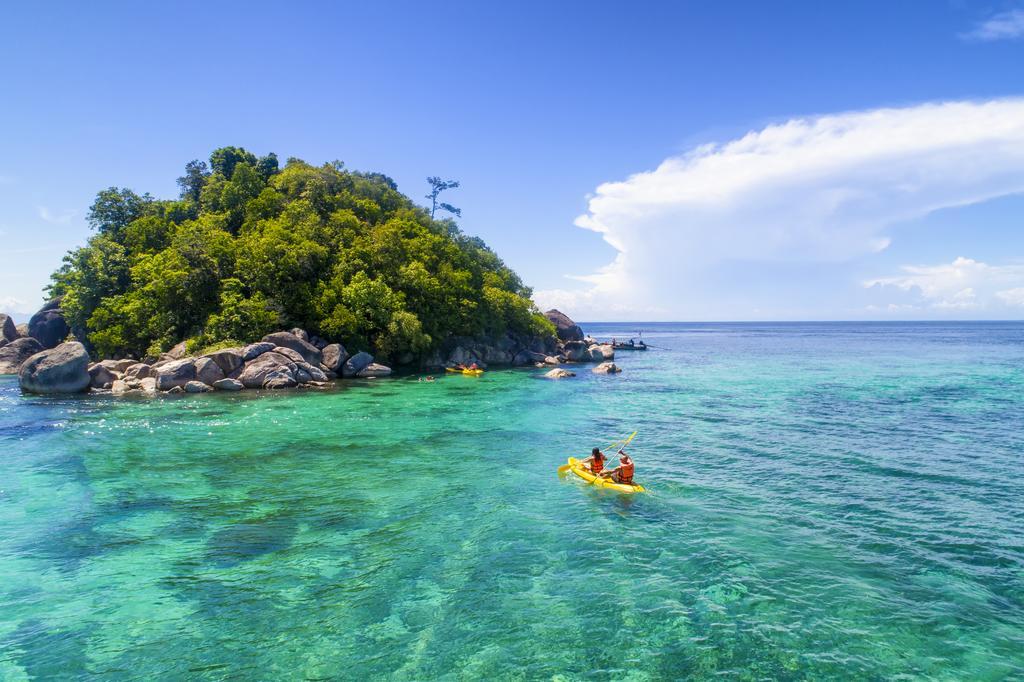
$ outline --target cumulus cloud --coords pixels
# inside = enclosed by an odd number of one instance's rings
[[[958,257],[951,264],[903,266],[899,275],[869,280],[863,283],[865,287],[893,287],[903,291],[917,293],[923,306],[946,311],[989,311],[1003,307],[1017,308],[1024,307],[1024,264],[992,265],[965,257]]]
[[[997,14],[979,23],[975,28],[961,36],[964,40],[988,42],[1002,40],[1011,40],[1024,37],[1024,10],[1016,9]]]
[[[21,299],[11,296],[0,297],[0,312],[10,314],[27,314],[32,312],[28,303]]]
[[[943,208],[967,205],[1024,190],[1024,99],[1001,99],[982,102],[961,101],[862,111],[795,119],[767,127],[722,144],[708,144],[662,162],[656,169],[599,186],[575,224],[599,234],[618,252],[612,264],[580,279],[589,286],[536,293],[541,306],[554,294],[577,316],[610,319],[604,310],[648,308],[668,312],[660,317],[683,319],[741,318],[753,314],[733,297],[732,309],[714,308],[721,267],[743,263],[803,264],[847,262],[889,247],[894,225]],[[751,297],[759,290],[758,281],[745,284]]]
[[[39,217],[48,223],[61,225],[68,224],[77,212],[73,210],[66,210],[58,212],[52,210],[44,206],[37,207]]]

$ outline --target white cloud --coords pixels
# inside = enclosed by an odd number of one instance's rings
[[[34,312],[26,301],[12,296],[0,297],[0,312],[10,314],[27,314]]]
[[[734,295],[726,305],[717,299],[723,268],[735,263],[840,263],[888,248],[893,225],[947,207],[961,206],[1024,191],[1024,99],[1001,99],[982,102],[962,101],[852,112],[790,120],[725,143],[701,146],[682,156],[667,159],[654,170],[600,185],[590,199],[587,213],[576,220],[578,226],[597,232],[618,252],[612,264],[582,279],[592,287],[558,292],[569,315],[607,319],[605,308],[631,309],[635,306],[665,310],[674,319],[738,319],[751,316],[762,282],[731,280],[732,288],[745,287],[750,303]],[[536,298],[542,304],[552,292],[539,291]]]
[[[893,287],[902,291],[917,293],[925,307],[943,311],[989,311],[1007,306],[1015,307],[1024,306],[1024,264],[994,265],[959,256],[951,264],[903,266],[899,275],[869,280],[863,283],[865,287]]]
[[[988,42],[1002,40],[1011,40],[1024,37],[1024,10],[1016,9],[997,14],[982,22],[969,32],[961,36],[964,40]]]
[[[74,216],[77,211],[69,209],[59,212],[55,212],[44,206],[38,206],[38,214],[41,219],[52,224],[68,224]]]

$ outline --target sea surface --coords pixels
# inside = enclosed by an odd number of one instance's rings
[[[642,337],[658,349],[619,354],[620,376],[600,376],[579,365],[577,377],[553,382],[534,369],[491,371],[479,378],[450,375],[429,383],[415,377],[346,383],[332,390],[142,398],[21,396],[13,377],[0,377],[0,679],[279,679],[455,680],[859,679],[1024,680],[1024,323],[762,324],[585,324],[596,337]],[[603,492],[555,474],[560,463],[633,432],[637,477],[651,492],[632,496]]]

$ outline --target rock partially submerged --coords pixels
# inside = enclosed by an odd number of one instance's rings
[[[19,383],[24,392],[48,394],[57,393],[76,393],[88,390],[91,380],[88,369],[89,357],[83,345],[78,342],[68,342],[38,353],[29,358],[21,367],[19,373]]]
[[[607,374],[613,374],[621,372],[621,368],[617,367],[614,362],[603,362],[592,369],[592,373]]]
[[[188,382],[196,379],[196,368],[194,358],[182,358],[184,359],[174,360],[162,365],[158,368],[157,380],[156,385],[158,390],[165,391],[169,390],[175,387],[184,387]]]
[[[552,379],[559,379],[564,378],[575,377],[576,375],[574,372],[567,370],[559,368],[555,368],[545,373],[544,377]]]
[[[353,377],[370,365],[374,360],[373,356],[365,352],[359,352],[347,359],[342,368],[342,377]]]

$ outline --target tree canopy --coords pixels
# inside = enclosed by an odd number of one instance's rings
[[[338,161],[316,167],[291,157],[282,169],[274,153],[260,158],[239,147],[223,147],[212,152],[208,164],[198,160],[187,163],[178,200],[161,200],[116,186],[99,192],[87,219],[96,232],[84,246],[66,254],[62,267],[52,275],[51,294],[63,296],[62,306],[72,329],[102,356],[156,354],[185,339],[202,346],[232,341],[249,342],[277,329],[298,326],[324,337],[392,359],[427,354],[450,336],[486,336],[507,333],[550,334],[550,326],[530,300],[531,291],[481,240],[464,235],[452,220],[439,221],[398,191],[395,182],[383,174],[349,171]]]

